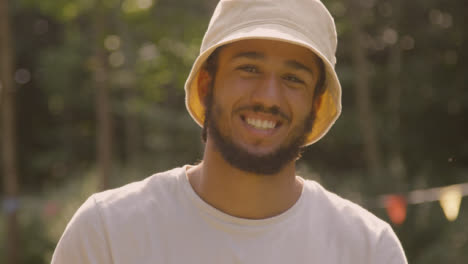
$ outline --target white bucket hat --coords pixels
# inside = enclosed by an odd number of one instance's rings
[[[221,0],[216,7],[202,42],[200,54],[195,61],[185,84],[186,98],[186,107],[193,118],[199,125],[203,126],[205,116],[204,107],[198,93],[198,77],[199,71],[208,57],[216,48],[236,41],[248,39],[264,39],[282,41],[302,46],[309,49],[322,59],[326,73],[325,86],[325,91],[322,96],[322,101],[316,115],[312,130],[307,137],[305,145],[313,144],[324,136],[335,122],[341,112],[341,87],[334,68],[336,61],[335,55],[337,43],[337,37],[334,20],[324,5],[317,0]]]

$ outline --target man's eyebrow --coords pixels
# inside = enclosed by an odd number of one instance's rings
[[[314,74],[312,70],[313,69],[311,69],[303,64],[295,60],[289,60],[285,62],[286,65],[297,70],[302,70],[306,71],[311,74]]]
[[[257,60],[266,58],[265,57],[265,55],[261,53],[253,51],[249,51],[245,52],[241,52],[236,54],[232,56],[231,60],[242,58],[253,59],[257,59]]]

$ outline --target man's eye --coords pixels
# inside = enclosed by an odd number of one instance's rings
[[[255,73],[259,72],[257,68],[258,67],[256,67],[252,65],[243,65],[245,66],[241,66],[237,68],[245,72],[251,73]]]
[[[303,84],[304,82],[303,80],[293,75],[288,75],[284,77],[285,80],[290,81],[295,83],[299,83]]]

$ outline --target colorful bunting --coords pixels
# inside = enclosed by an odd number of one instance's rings
[[[400,225],[405,221],[406,217],[407,202],[405,198],[403,196],[399,195],[388,195],[385,200],[385,205],[386,209],[391,221],[396,225]]]
[[[460,187],[458,186],[452,186],[441,189],[440,194],[440,204],[446,217],[449,221],[452,221],[456,220],[458,215],[461,201],[462,197],[462,191]]]
[[[459,214],[461,201],[464,196],[468,196],[468,183],[462,183],[449,186],[415,190],[408,192],[403,195],[391,194],[378,196],[376,205],[381,208],[385,208],[392,223],[399,226],[405,222],[407,214],[407,206],[410,204],[420,204],[430,202],[439,201],[440,204],[446,217],[450,221],[455,221]],[[43,216],[47,218],[54,217],[60,212],[60,202],[51,200],[43,203],[41,206]],[[9,214],[18,210],[21,199],[15,198],[5,198],[0,200],[3,204],[3,212]]]

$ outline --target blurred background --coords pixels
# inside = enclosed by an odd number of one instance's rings
[[[49,263],[54,248],[71,216],[90,194],[142,179],[156,172],[201,160],[203,147],[200,129],[185,110],[183,86],[193,61],[197,56],[201,40],[217,0],[0,0],[0,55],[1,141],[2,153],[0,193],[2,198],[0,225],[0,263]],[[468,10],[467,1],[443,0],[323,0],[335,19],[338,32],[337,71],[343,87],[343,113],[327,137],[306,149],[299,163],[299,174],[319,182],[330,190],[361,205],[390,223],[401,240],[410,263],[416,264],[443,263],[468,264],[468,204],[466,200],[468,176],[468,30],[466,17]]]

